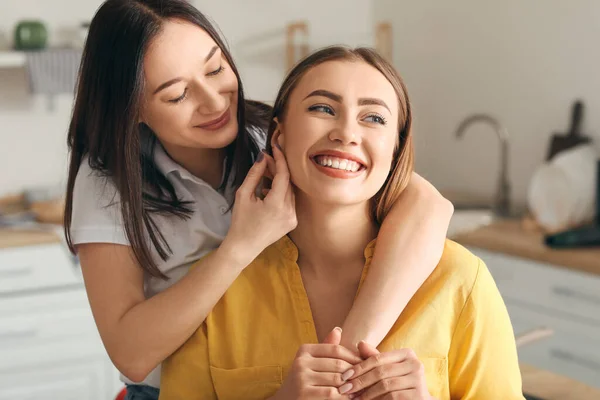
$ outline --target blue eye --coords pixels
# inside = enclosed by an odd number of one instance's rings
[[[365,121],[370,122],[376,123],[382,125],[386,125],[387,123],[386,119],[383,117],[379,115],[375,114],[371,114],[365,118]]]
[[[326,105],[315,105],[308,108],[309,111],[323,112],[331,115],[335,115],[335,114],[332,108]]]

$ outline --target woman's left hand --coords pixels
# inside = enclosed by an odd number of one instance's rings
[[[366,359],[352,368],[353,373],[347,382],[352,384],[352,388],[345,394],[356,394],[350,398],[364,400],[376,399],[381,400],[385,399],[420,400],[432,400],[427,388],[424,369],[423,365],[411,349],[404,349],[381,353],[365,342],[361,342],[358,347],[362,357]]]

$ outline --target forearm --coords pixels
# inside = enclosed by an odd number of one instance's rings
[[[107,343],[107,348],[112,348],[113,363],[129,378],[135,381],[142,381],[148,373],[176,350],[195,332],[218,301],[244,268],[251,260],[245,261],[241,258],[233,258],[228,248],[222,246],[196,263],[185,277],[168,289],[136,305],[126,312],[115,326],[113,332],[109,335],[111,343]]]
[[[344,323],[343,329],[342,344],[349,348],[355,349],[358,342],[362,339],[376,347],[387,334],[412,297],[434,269],[441,257],[448,227],[453,211],[452,204],[440,195],[435,188],[415,173],[409,185],[383,222],[378,236],[376,248],[368,277],[363,283],[360,293]]]

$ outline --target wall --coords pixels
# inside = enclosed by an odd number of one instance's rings
[[[307,20],[310,26],[312,47],[339,42],[354,44],[370,42],[371,4],[361,0],[304,1],[286,0],[256,0],[251,2],[243,0],[206,1],[194,0],[194,4],[216,21],[227,38],[237,62],[249,97],[272,102],[285,71],[284,59],[285,55],[283,30],[288,21]],[[72,101],[71,96],[63,96],[57,99],[54,111],[49,111],[45,98],[31,97],[27,91],[27,83],[23,69],[0,70],[0,196],[34,186],[64,184],[65,179],[67,151],[65,141]],[[89,20],[101,2],[100,0],[1,0],[0,5],[0,48],[7,46],[12,36],[12,29],[18,20],[26,18],[42,18],[48,25],[53,44],[60,45],[79,22]]]
[[[600,2],[594,0],[552,1],[544,0],[483,2],[476,0],[445,2],[434,0],[375,0],[372,18],[392,21],[394,32],[394,61],[406,81],[413,102],[416,116],[417,169],[437,186],[463,190],[486,196],[494,192],[499,160],[499,145],[490,128],[475,124],[460,142],[452,135],[462,119],[473,112],[487,112],[496,116],[508,129],[510,136],[510,178],[513,184],[514,199],[524,201],[528,183],[535,169],[543,160],[547,152],[549,138],[553,131],[564,132],[568,126],[573,99],[581,98],[587,106],[583,130],[600,140],[600,55],[596,38],[600,37]]]

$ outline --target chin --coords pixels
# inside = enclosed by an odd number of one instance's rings
[[[238,122],[231,121],[230,123],[219,132],[204,131],[195,133],[197,147],[202,148],[207,148],[218,149],[227,147],[234,142],[238,134]]]

